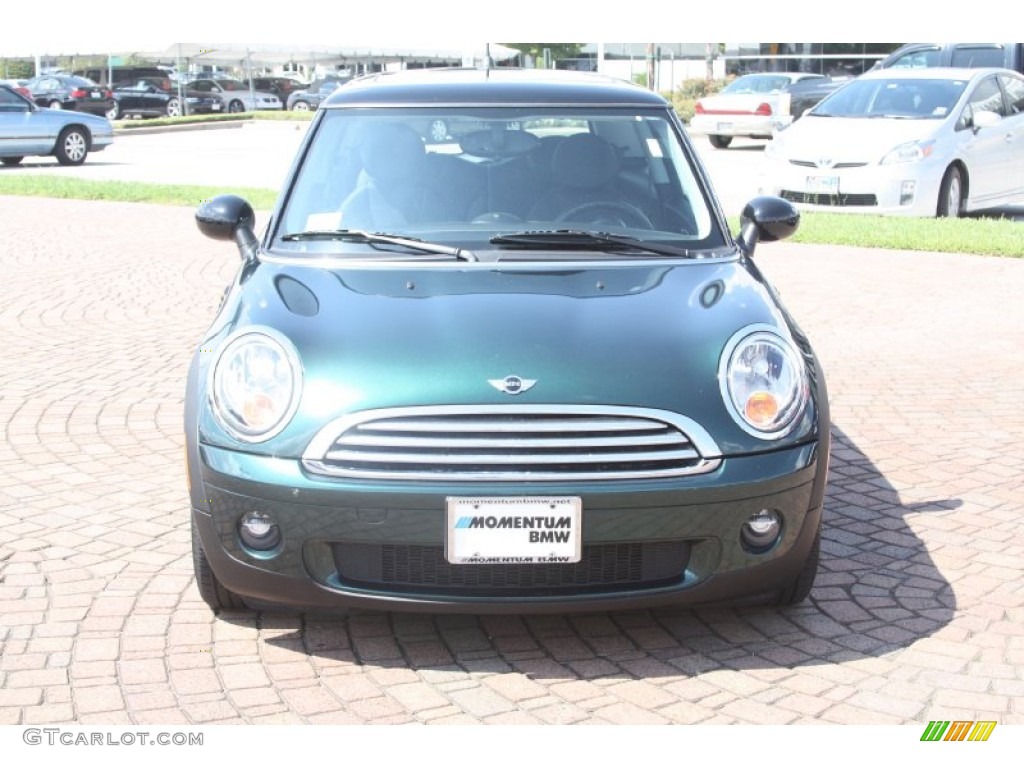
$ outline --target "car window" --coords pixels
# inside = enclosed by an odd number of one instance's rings
[[[951,113],[964,90],[968,81],[959,79],[945,80],[892,78],[855,80],[836,91],[811,110],[810,115],[838,117],[869,118],[887,117],[913,119],[943,119]]]
[[[993,112],[1002,116],[1006,116],[1006,110],[1003,101],[1002,94],[995,77],[988,77],[979,84],[971,95],[968,102],[970,109],[974,112],[984,111]]]
[[[592,229],[623,232],[648,239],[722,245],[721,235],[714,229],[712,215],[680,139],[663,112],[644,114],[616,109],[574,111],[553,108],[454,107],[441,109],[327,110],[319,125],[279,221],[274,244],[292,251],[366,250],[365,244],[281,240],[282,236],[309,231],[348,229],[395,233],[472,249],[489,248],[489,239],[502,232],[527,230]]]
[[[8,113],[13,112],[26,112],[30,109],[27,103],[15,93],[5,88],[0,88],[0,112]]]
[[[1024,78],[1005,75],[999,75],[999,79],[1006,93],[1010,114],[1014,115],[1024,113]]]
[[[780,90],[790,83],[790,78],[783,76],[748,75],[739,78],[722,90],[722,94],[764,94],[776,92]]]
[[[888,66],[888,68],[921,68],[936,67],[941,65],[941,56],[942,52],[940,48],[936,47],[932,48],[920,49],[908,52],[893,60]]]
[[[972,67],[976,68],[987,67],[1001,67],[1005,65],[1005,53],[1003,47],[991,46],[956,46],[952,52],[951,65],[955,67]]]

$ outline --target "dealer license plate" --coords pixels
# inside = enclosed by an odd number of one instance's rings
[[[504,564],[575,563],[581,560],[581,498],[575,497],[448,497],[446,507],[446,559],[452,564]]]
[[[813,194],[819,194],[834,195],[839,193],[839,177],[834,175],[827,176],[806,176],[806,192]]]
[[[733,123],[729,122],[717,122],[717,130],[721,131],[725,131],[730,129],[733,127]]]

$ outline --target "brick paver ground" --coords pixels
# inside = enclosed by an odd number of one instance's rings
[[[215,618],[199,599],[192,577],[181,429],[183,381],[189,357],[238,261],[234,247],[201,238],[189,210],[141,205],[0,198],[0,336],[0,724],[408,723],[921,723],[933,719],[987,719],[1024,723],[1024,451],[1024,260],[773,244],[761,246],[757,258],[817,347],[830,383],[835,435],[822,568],[811,599],[800,607],[652,611],[544,617],[443,617],[363,613],[348,617],[228,613]]]

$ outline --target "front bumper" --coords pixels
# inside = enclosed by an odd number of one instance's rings
[[[760,192],[785,198],[805,210],[928,217],[936,216],[938,194],[944,167],[918,163],[872,164],[851,168],[828,169],[794,164],[788,161],[771,159],[765,161],[765,170]],[[831,184],[835,184],[837,191],[826,191]]]
[[[806,560],[819,527],[827,461],[816,443],[758,456],[725,459],[715,472],[682,480],[592,483],[576,489],[554,486],[435,487],[410,485],[339,482],[307,476],[294,461],[238,453],[201,445],[202,501],[192,512],[196,531],[212,570],[223,585],[256,606],[268,604],[319,610],[358,608],[435,612],[524,613],[604,610],[747,600],[770,600],[794,581]],[[584,560],[579,564],[512,566],[474,565],[451,566],[443,560],[446,496],[571,495],[582,498]],[[242,514],[255,510],[273,515],[284,537],[271,556],[249,550],[238,540],[237,521]],[[740,526],[762,508],[776,509],[784,519],[780,539],[771,550],[759,554],[748,552],[739,541]]]

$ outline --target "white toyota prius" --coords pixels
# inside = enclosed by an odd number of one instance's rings
[[[1010,70],[931,68],[870,71],[834,92],[766,146],[761,191],[788,199],[803,208],[849,212],[925,216],[959,216],[968,212],[1024,203],[1024,77]]]

